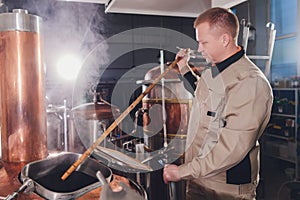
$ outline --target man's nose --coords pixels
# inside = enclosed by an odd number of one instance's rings
[[[201,45],[199,43],[197,51],[200,53],[204,50],[203,49]]]

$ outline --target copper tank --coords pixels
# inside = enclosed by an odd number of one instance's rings
[[[163,129],[163,114],[162,101],[165,101],[166,125],[168,139],[176,138],[180,138],[184,140],[186,137],[189,118],[190,111],[192,103],[192,96],[184,87],[183,83],[178,77],[178,72],[173,68],[164,78],[164,98],[162,98],[162,84],[157,84],[150,92],[147,96],[143,98],[143,108],[149,111],[143,115],[143,128],[145,136],[146,141],[145,142],[148,147],[153,150],[160,149],[163,145],[164,140]],[[144,83],[150,84],[152,80],[159,76],[161,72],[161,67],[159,66],[150,70],[146,73]],[[145,88],[148,86],[145,84]],[[168,66],[164,66],[165,68]]]
[[[26,10],[16,9],[11,13],[4,13],[0,14],[0,55],[1,113],[1,134],[2,160],[9,162],[28,162],[44,158],[48,155],[47,147],[46,132],[47,128],[46,123],[45,91],[44,82],[44,73],[41,43],[41,33],[40,35],[41,18],[37,16],[29,14]]]

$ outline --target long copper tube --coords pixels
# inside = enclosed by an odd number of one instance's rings
[[[106,130],[81,156],[78,160],[73,163],[66,172],[62,175],[61,179],[64,180],[68,178],[71,174],[81,163],[85,161],[85,159],[91,155],[91,154],[98,146],[110,133],[110,132],[114,130],[118,125],[138,104],[154,87],[170,70],[176,66],[177,66],[177,63],[183,58],[177,57],[162,74],[156,78],[153,82],[135,101],[120,115]]]

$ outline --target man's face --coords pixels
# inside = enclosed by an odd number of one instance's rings
[[[196,39],[198,42],[198,50],[206,60],[209,63],[216,63],[221,62],[222,55],[223,49],[222,34],[219,33],[214,30],[211,30],[209,24],[207,22],[199,24],[196,28]]]

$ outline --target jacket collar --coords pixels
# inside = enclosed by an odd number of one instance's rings
[[[244,49],[243,48],[242,46],[239,51],[234,54],[223,61],[219,63],[216,63],[216,66],[212,66],[211,69],[212,77],[214,78],[228,67],[233,63],[240,59],[245,53]]]

